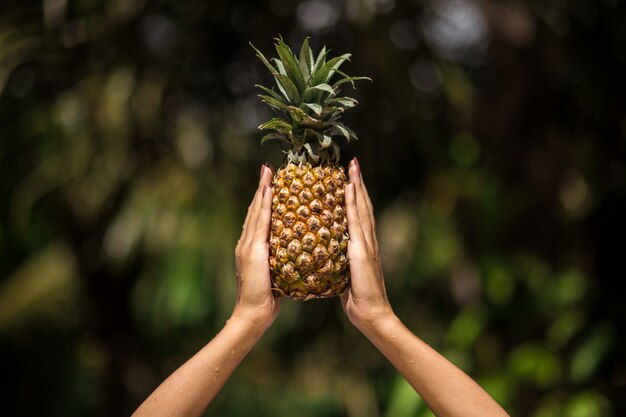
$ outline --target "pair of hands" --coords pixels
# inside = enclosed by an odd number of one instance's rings
[[[406,379],[438,417],[504,417],[508,415],[485,391],[468,376],[406,328],[394,314],[387,299],[378,252],[373,212],[357,161],[350,162],[348,173],[351,182],[345,189],[346,211],[350,236],[348,247],[352,286],[341,295],[343,308],[351,322],[369,339]],[[271,216],[272,191],[270,187],[273,171],[265,166],[261,169],[259,185],[247,215],[236,251],[237,283],[237,300],[231,320],[209,343],[168,377],[139,407],[133,416],[200,416],[216,395],[237,366],[275,319],[280,307],[280,299],[272,296],[270,279],[268,238]]]
[[[345,193],[346,209],[350,239],[348,245],[348,254],[351,276],[351,287],[341,295],[342,306],[349,319],[355,326],[363,331],[377,320],[392,314],[392,310],[387,298],[379,255],[372,204],[363,181],[359,165],[355,157],[349,164],[348,175],[351,182],[346,187]],[[270,273],[268,264],[269,252],[268,238],[271,218],[272,191],[270,186],[273,174],[272,170],[266,166],[261,167],[259,185],[248,211],[240,238],[235,251],[237,276],[237,298],[233,316],[247,320],[264,329],[272,324],[278,313],[280,306],[280,299],[273,296],[271,289]]]

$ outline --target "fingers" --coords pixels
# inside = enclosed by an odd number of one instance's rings
[[[243,228],[244,232],[242,234],[242,241],[245,240],[243,237],[247,228],[254,203],[260,189],[262,189],[262,184],[264,180],[264,175],[265,171],[268,166],[271,167],[271,165],[264,165],[266,164],[262,165],[260,169],[259,180],[259,186],[258,186],[252,201],[248,208],[247,214],[245,219],[244,222]],[[273,167],[272,170],[273,172]]]
[[[250,280],[247,284],[247,294],[252,295],[260,296],[266,293],[271,294],[271,286],[269,276],[269,265],[268,261],[269,257],[268,238],[270,228],[272,197],[272,191],[270,187],[266,185],[263,186],[261,204],[257,218],[257,223],[251,227],[254,231],[249,232],[253,236],[247,248],[249,261],[257,262],[257,266],[255,270],[258,273],[262,267],[263,273],[258,275],[265,279],[258,279]],[[262,262],[262,266],[258,267],[258,262]]]
[[[258,242],[266,242],[268,237],[269,232],[271,215],[272,197],[272,190],[268,185],[263,186],[261,208],[260,206],[260,211],[255,229],[254,240]]]
[[[365,187],[357,160],[356,158],[351,161],[348,171],[350,180],[355,186],[356,205],[360,219],[362,223],[361,225],[366,240],[372,248],[376,249],[377,245],[375,233],[374,219],[372,207]]]
[[[378,251],[378,246],[376,230],[376,223],[375,219],[373,206],[370,199],[369,194],[364,182],[361,169],[357,159],[355,158],[356,163],[358,167],[360,181],[361,185],[361,189],[364,196],[365,201],[367,205],[370,223],[370,228],[372,240],[375,250]]]
[[[254,196],[252,201],[249,206],[247,211],[246,218],[245,218],[242,230],[242,234],[239,241],[241,243],[245,242],[246,240],[249,228],[250,220],[257,197],[259,193],[259,189],[257,189]]]
[[[249,208],[241,240],[244,245],[248,245],[252,240],[254,236],[260,210],[263,199],[263,191],[265,187],[270,187],[273,175],[273,171],[269,166],[263,165],[261,169],[259,184],[253,200]]]
[[[267,163],[267,164],[262,165],[260,175],[260,181],[259,185],[271,186],[271,184],[275,170],[273,166],[271,164]]]
[[[362,227],[362,222],[359,216],[355,192],[355,183],[346,184],[345,194],[346,208],[346,214],[348,222],[348,229],[350,237],[350,241],[356,244],[360,244],[365,245],[366,243]]]
[[[370,216],[372,220],[372,225],[376,224],[375,223],[375,219],[373,215],[374,211],[373,206],[363,179],[362,173],[359,162],[355,157],[354,159],[358,169],[361,185],[361,189],[364,195],[368,208],[370,212]]]

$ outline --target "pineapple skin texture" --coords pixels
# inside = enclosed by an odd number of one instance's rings
[[[344,188],[348,182],[342,166],[330,164],[318,166],[307,163],[296,164],[289,162],[276,172],[272,183],[273,195],[269,242],[270,250],[269,262],[272,285],[272,292],[276,295],[301,300],[331,297],[341,294],[350,285],[350,275],[347,254],[348,235],[347,220],[345,213]]]

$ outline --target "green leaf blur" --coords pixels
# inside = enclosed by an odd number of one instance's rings
[[[399,317],[417,334],[478,380],[514,417],[608,417],[625,415],[626,323],[623,262],[626,203],[626,4],[615,0],[474,2],[470,0],[293,1],[10,0],[0,3],[0,370],[5,380],[0,395],[0,416],[128,416],[165,377],[214,336],[229,318],[235,296],[233,251],[263,163],[282,164],[281,140],[260,147],[257,126],[271,118],[271,110],[258,101],[255,84],[272,85],[272,79],[248,43],[269,54],[278,35],[295,52],[310,37],[302,53],[284,71],[308,71],[317,63],[311,53],[328,44],[331,56],[352,55],[341,67],[351,74],[368,74],[374,83],[333,85],[333,89],[349,89],[355,100],[336,103],[351,108],[337,132],[360,140],[341,143],[342,165],[357,155],[374,203],[389,297]],[[303,302],[285,301],[276,323],[252,351],[207,411],[206,416],[419,417],[432,415],[425,404],[367,340],[347,322],[337,299]],[[326,87],[305,94],[326,93]]]

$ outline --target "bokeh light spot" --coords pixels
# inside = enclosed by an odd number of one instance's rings
[[[310,0],[304,2],[298,6],[296,14],[300,25],[304,30],[315,32],[320,32],[329,29],[336,24],[339,18],[339,11],[329,2],[321,0]]]

